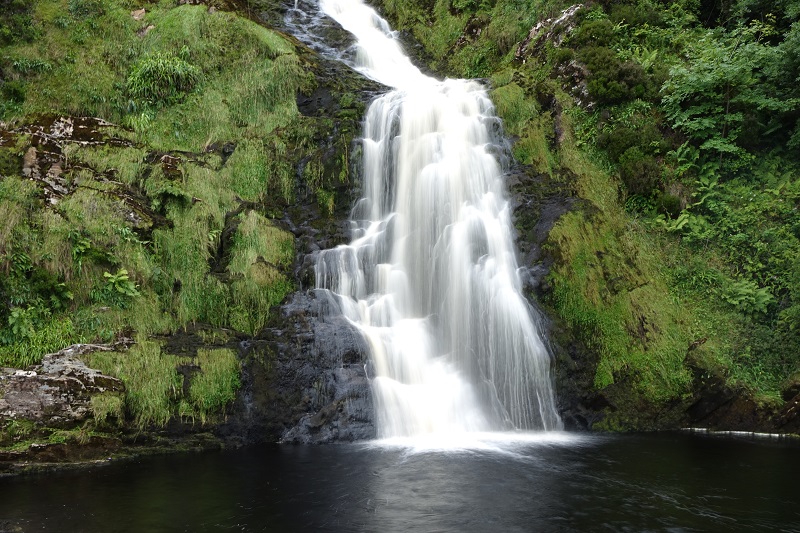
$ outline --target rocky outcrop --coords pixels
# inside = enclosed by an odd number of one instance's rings
[[[92,397],[99,394],[124,392],[124,385],[119,379],[103,374],[97,370],[89,368],[80,360],[78,356],[94,350],[111,348],[106,346],[86,345],[74,345],[53,354],[45,355],[41,365],[34,366],[27,370],[7,369],[0,370],[0,427],[13,420],[27,420],[43,426],[54,428],[71,428],[92,416]]]
[[[306,314],[309,305],[317,307],[317,314],[309,319],[305,325],[312,338],[300,335],[310,341],[303,352],[310,356],[304,360],[290,359],[283,368],[284,375],[293,379],[296,384],[301,386],[299,408],[305,408],[305,413],[295,425],[283,433],[280,441],[292,443],[321,443],[370,439],[375,437],[372,397],[367,374],[367,363],[368,349],[365,341],[357,329],[339,313],[324,309],[329,303],[314,297],[309,301],[307,295],[300,295],[288,306],[289,312]]]
[[[710,375],[701,368],[693,365],[694,379],[694,395],[686,410],[689,417],[689,427],[723,431],[736,431],[782,433],[800,433],[800,385],[788,386],[783,393],[784,404],[778,408],[760,405],[749,395],[731,387],[721,376]]]
[[[547,43],[558,49],[575,31],[578,25],[580,12],[586,8],[583,4],[575,4],[562,11],[558,17],[545,19],[532,27],[525,39],[520,42],[515,51],[514,59],[523,64],[529,61],[535,61],[546,62]],[[577,104],[589,110],[593,109],[595,104],[590,97],[587,82],[590,73],[586,65],[574,58],[567,61],[559,62],[555,67],[555,72],[560,80],[563,88],[566,92],[573,96]]]
[[[543,55],[546,43],[551,43],[557,47],[573,32],[576,26],[576,15],[584,6],[580,4],[575,4],[564,10],[558,17],[542,20],[532,27],[527,37],[521,41],[515,52],[514,59],[524,63],[532,57],[537,57]]]

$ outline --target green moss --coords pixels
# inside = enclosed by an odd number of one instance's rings
[[[224,179],[229,183],[229,187],[244,200],[255,201],[269,193],[276,189],[279,194],[282,190],[282,183],[273,181],[270,171],[270,161],[265,147],[262,140],[254,140],[246,139],[236,147],[236,150],[228,160],[224,173]]]
[[[491,92],[491,96],[495,104],[498,115],[503,118],[505,127],[510,134],[514,135],[519,135],[523,132],[525,127],[533,118],[539,114],[539,107],[536,101],[527,97],[523,88],[515,82],[511,81],[495,89]]]

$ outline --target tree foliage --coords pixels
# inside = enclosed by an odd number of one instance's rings
[[[669,79],[662,88],[664,112],[672,127],[684,134],[694,144],[699,147],[704,157],[727,163],[733,171],[739,168],[752,157],[748,148],[766,144],[766,139],[784,134],[783,143],[787,142],[785,125],[800,109],[800,104],[794,88],[797,79],[788,84],[776,70],[786,59],[787,49],[781,46],[772,46],[763,40],[775,30],[769,24],[754,23],[728,32],[720,28],[709,30],[687,50],[687,61],[672,68]]]

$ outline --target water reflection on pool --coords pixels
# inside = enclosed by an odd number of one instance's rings
[[[152,457],[85,470],[0,479],[0,530],[85,532],[176,531],[646,531],[800,531],[800,445],[796,440],[750,439],[678,433],[626,436],[599,436],[553,433],[549,434],[478,434],[466,439],[395,441],[320,446],[262,446],[233,451]]]

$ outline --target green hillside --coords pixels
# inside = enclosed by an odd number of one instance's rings
[[[196,5],[168,1],[108,0],[15,0],[0,7],[0,303],[0,366],[24,368],[73,343],[137,343],[130,351],[92,354],[86,362],[125,381],[126,395],[99,403],[95,413],[99,426],[125,421],[144,427],[165,425],[173,416],[192,421],[218,420],[239,388],[238,342],[261,331],[271,311],[294,287],[295,238],[282,219],[288,206],[304,201],[314,205],[323,220],[341,206],[336,188],[349,189],[348,153],[364,105],[345,89],[347,79],[333,80],[339,99],[326,116],[303,116],[298,110],[296,95],[312,93],[320,83],[317,60],[294,40],[251,21],[224,2]],[[176,350],[168,340],[177,333],[191,336],[191,347]],[[192,386],[180,386],[188,375]]]
[[[610,403],[604,425],[609,428],[658,428],[676,423],[664,412],[684,407],[704,381],[722,382],[768,410],[779,409],[800,381],[800,208],[800,3],[745,0],[727,2],[659,1],[592,2],[576,5],[558,1],[460,0],[430,2],[385,0],[379,3],[392,22],[425,47],[421,58],[433,69],[450,75],[489,78],[496,107],[514,144],[514,156],[532,174],[542,174],[582,201],[556,223],[546,245],[555,260],[543,300],[566,329],[561,344],[578,344],[597,361],[592,384]]]

